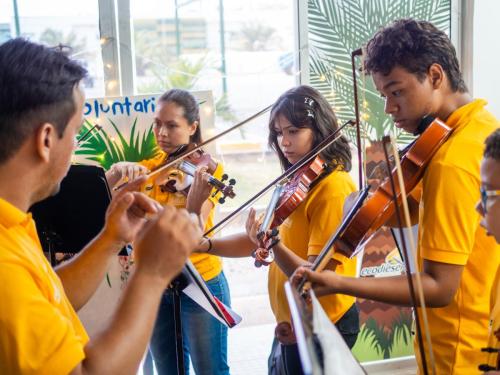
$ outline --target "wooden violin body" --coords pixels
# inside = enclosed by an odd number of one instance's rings
[[[313,184],[325,169],[325,163],[318,154],[312,162],[299,169],[290,181],[283,185],[277,187],[275,193],[279,193],[279,197],[273,196],[270,203],[267,208],[264,218],[257,235],[261,246],[254,252],[255,264],[258,268],[261,265],[269,265],[274,259],[272,252],[272,247],[278,242],[272,237],[277,237],[278,233],[276,228],[283,223],[286,219],[304,200],[307,196]],[[272,233],[270,237],[269,233]]]
[[[270,230],[282,224],[285,219],[298,207],[307,196],[313,182],[318,178],[325,168],[325,163],[318,155],[310,164],[297,171],[296,176],[290,183],[286,185],[277,206],[274,211],[273,221],[270,226]]]
[[[163,192],[171,192],[169,193],[181,192],[187,195],[197,167],[205,165],[208,174],[213,175],[217,167],[217,163],[212,159],[210,155],[200,150],[195,151],[184,159],[180,159],[172,165],[172,161],[181,155],[190,151],[196,148],[196,144],[189,144],[182,146],[168,157],[164,162],[151,171],[152,176],[147,182],[144,188],[146,192],[153,189],[153,185],[158,185]],[[219,198],[219,203],[224,203],[226,197],[234,198],[235,194],[233,190],[233,185],[237,182],[233,179],[229,179],[228,184],[223,183],[228,177],[225,173],[220,181],[213,176],[209,176],[208,183],[215,187],[216,191],[213,195],[214,196],[220,191],[223,197]],[[169,166],[165,168],[169,164]]]
[[[388,219],[395,213],[394,196],[389,178],[386,178],[383,182],[367,200],[353,217],[350,223],[334,244],[335,250],[341,252],[350,257],[354,256],[361,250],[363,246]],[[434,119],[426,129],[407,151],[401,160],[401,166],[404,182],[405,191],[409,193],[415,188],[423,176],[425,169],[436,152],[451,134],[452,129],[439,119]],[[398,206],[401,202],[401,188],[398,182],[396,167],[391,172],[395,185]]]

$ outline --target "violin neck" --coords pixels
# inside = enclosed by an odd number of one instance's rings
[[[188,161],[184,160],[182,161],[181,161],[178,167],[180,170],[189,175],[194,177],[194,176],[197,166]],[[208,183],[218,189],[221,189],[225,188],[225,184],[214,177],[213,176],[209,176],[208,181]]]
[[[270,229],[271,222],[273,218],[273,215],[282,193],[285,185],[280,183],[276,185],[276,186],[270,201],[269,205],[267,206],[263,221],[259,229],[259,235],[262,236]]]

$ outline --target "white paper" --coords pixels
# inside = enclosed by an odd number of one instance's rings
[[[311,293],[313,312],[313,331],[319,340],[323,349],[324,369],[324,375],[334,375],[339,374],[362,375],[366,373],[354,357],[352,353],[346,344],[338,330],[328,317],[322,307],[315,295]]]

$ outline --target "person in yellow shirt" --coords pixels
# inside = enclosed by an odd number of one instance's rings
[[[499,121],[485,109],[485,100],[473,100],[468,92],[461,75],[455,51],[448,37],[429,22],[410,20],[398,20],[380,30],[367,42],[364,69],[371,75],[377,89],[385,101],[385,112],[391,116],[396,127],[418,136],[422,117],[429,115],[443,119],[453,130],[452,135],[437,152],[426,169],[422,182],[422,196],[419,207],[419,227],[418,250],[421,274],[437,374],[468,374],[477,373],[482,354],[476,349],[486,346],[490,305],[490,292],[500,257],[500,249],[495,250],[496,244],[479,224],[480,218],[474,207],[479,198],[479,166],[486,136],[499,127]],[[348,278],[327,271],[320,273],[300,268],[294,276],[295,281],[304,276],[315,283],[319,293],[340,293],[400,305],[412,305],[406,276],[375,278]],[[426,346],[426,360],[430,357]]]
[[[488,235],[493,236],[498,244],[500,244],[500,129],[497,129],[486,139],[484,152],[480,170],[481,182],[481,199],[475,207],[482,217],[480,225],[486,229]],[[488,347],[500,349],[500,271],[497,271],[496,279],[492,289],[492,298],[494,302],[491,314],[491,323]],[[499,352],[487,355],[487,364],[497,370],[486,372],[491,375],[500,373],[498,366]]]
[[[156,108],[153,129],[160,152],[156,157],[136,163],[122,162],[114,164],[107,173],[108,182],[112,186],[124,178],[133,179],[164,164],[167,159],[184,145],[191,143],[202,143],[200,124],[199,106],[193,95],[186,90],[170,89],[159,97]],[[183,293],[181,295],[181,317],[184,346],[184,360],[186,364],[191,360],[196,374],[219,375],[230,374],[227,359],[227,328]],[[167,289],[163,297],[150,346],[156,369],[159,374],[169,374],[177,369],[173,306],[173,290]],[[209,197],[200,205],[197,198],[191,193],[187,195],[184,191],[177,191],[158,184],[147,185],[147,194],[161,204],[184,208],[200,216],[206,230],[213,226],[214,209],[219,197]],[[219,257],[209,254],[192,254],[190,259],[205,281],[211,292],[226,305],[230,305],[230,297],[228,285],[222,269],[222,262]],[[213,176],[220,180],[223,173],[222,163],[217,163]]]
[[[356,189],[348,172],[351,168],[351,152],[347,139],[342,135],[339,140],[333,143],[320,154],[327,166],[308,193],[307,196],[279,227],[280,242],[274,248],[275,261],[269,267],[268,289],[271,307],[277,323],[290,322],[291,318],[283,284],[298,266],[312,264],[341,221],[344,199]],[[337,120],[331,107],[325,98],[316,90],[308,86],[298,86],[282,94],[272,106],[269,123],[269,144],[276,152],[284,171],[297,162],[324,139],[338,128]],[[207,241],[200,250],[226,257],[249,257],[259,244],[256,235],[260,222],[251,209],[246,225],[246,232],[223,238]],[[329,317],[337,326],[350,348],[354,345],[359,331],[359,318],[354,297],[340,295],[319,299]],[[269,361],[269,371],[274,374],[284,367],[287,374],[300,373],[301,369],[296,344],[288,345],[279,344],[275,338]],[[339,253],[335,253],[329,262],[328,268],[341,275],[354,276],[356,272],[356,259],[349,259]],[[281,351],[288,353],[280,356]]]
[[[30,206],[56,193],[70,166],[70,161],[83,120],[84,93],[80,83],[86,74],[86,70],[58,49],[52,49],[17,37],[0,45],[0,178],[0,374],[131,374],[137,370],[150,338],[163,290],[180,271],[192,249],[200,241],[201,233],[198,225],[185,210],[163,209],[155,202],[142,194],[124,189],[112,201],[108,209],[104,227],[94,240],[69,262],[53,270],[44,256],[33,219],[27,212]],[[97,336],[90,339],[76,313],[88,301],[102,281],[110,263],[124,245],[133,241],[136,246],[137,268],[109,325]],[[165,243],[168,250],[158,251],[157,242]],[[131,183],[130,189],[137,188],[144,180]]]

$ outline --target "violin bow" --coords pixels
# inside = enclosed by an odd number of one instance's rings
[[[358,96],[357,83],[355,63],[355,57],[363,55],[362,48],[354,50],[351,54],[351,59],[353,82],[354,104],[355,119],[356,131],[356,139],[358,156],[359,182],[359,186],[360,190],[364,186],[363,167],[363,159],[361,141],[360,123],[359,108]]]
[[[362,206],[369,193],[370,185],[367,185],[360,190],[356,198],[356,200],[340,223],[336,230],[323,247],[320,253],[315,260],[311,267],[311,270],[319,272],[323,270],[327,265],[331,258],[332,254],[335,250],[334,245],[340,236],[342,236],[345,230],[349,225],[357,212]],[[308,281],[303,276],[297,287],[297,292],[302,293],[305,285]]]
[[[95,131],[99,131],[103,130],[102,126],[101,126],[96,123],[90,129],[77,139],[77,147],[80,147],[85,140]]]
[[[301,168],[316,157],[321,152],[325,149],[332,143],[339,139],[343,135],[339,132],[348,125],[354,125],[354,120],[348,120],[334,131],[327,137],[298,161],[287,169],[286,171],[276,178],[260,191],[250,198],[239,207],[202,235],[206,236],[211,233],[216,233],[215,231],[231,221],[234,217],[261,197],[273,186],[284,179],[289,177],[294,174],[297,170]]]
[[[182,153],[172,160],[161,167],[146,175],[147,178],[150,178],[174,165],[179,161],[193,154],[199,150],[204,146],[229,133],[258,117],[267,112],[272,108],[272,104],[263,109],[230,128],[225,130],[209,139],[201,143],[192,149],[183,153]],[[114,188],[114,191],[118,190],[122,188],[128,184],[128,182],[125,182],[120,185]]]
[[[411,255],[416,268],[415,277],[416,290],[418,294],[418,299],[422,314],[422,318],[426,335],[426,340],[429,350],[429,358],[431,365],[432,374],[436,374],[435,361],[432,348],[432,343],[430,337],[430,330],[427,317],[426,306],[422,284],[420,273],[418,269],[418,262],[414,237],[411,228],[411,223],[406,191],[397,147],[392,137],[388,136],[383,136],[383,146],[394,203],[396,216],[401,243],[404,255],[404,259],[412,306],[415,312],[415,318],[417,333],[417,339],[423,371],[425,375],[429,374],[423,342],[422,332],[422,328],[417,308],[418,307],[415,291],[415,287],[411,271],[409,259]],[[390,163],[389,153],[387,149],[387,145],[391,145],[391,149],[393,156],[397,173],[398,183],[401,193],[401,199],[404,217],[404,224],[400,208],[397,202],[396,184],[393,178]],[[409,249],[406,243],[405,233],[403,231],[403,225],[408,228],[408,235],[410,244]]]

